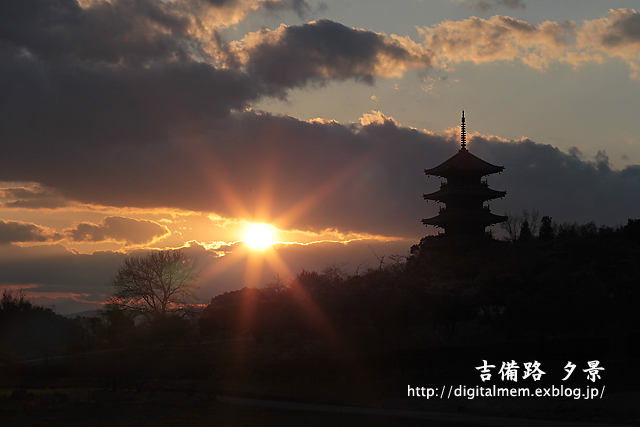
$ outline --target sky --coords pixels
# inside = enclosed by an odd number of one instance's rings
[[[437,190],[440,180],[422,173],[454,155],[460,147],[460,115],[465,110],[469,152],[506,169],[488,178],[491,187],[508,193],[489,205],[498,214],[535,210],[558,221],[617,226],[640,216],[640,17],[638,0],[365,0],[5,0],[0,7],[0,289],[24,289],[31,300],[66,314],[99,308],[113,291],[112,280],[125,258],[163,249],[181,249],[199,263],[198,298],[203,305],[220,293],[288,278],[303,270],[343,269],[348,275],[400,259],[423,237],[439,231],[420,222],[438,213],[438,203],[424,201],[422,195]],[[265,235],[266,243],[253,242],[256,234]]]

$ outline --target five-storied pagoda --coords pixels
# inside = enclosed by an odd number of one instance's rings
[[[466,140],[465,119],[463,110],[461,129],[461,148],[458,153],[443,163],[431,169],[424,170],[426,175],[442,177],[446,179],[438,191],[424,195],[424,199],[445,203],[446,207],[441,208],[437,216],[421,220],[424,224],[444,228],[446,237],[465,238],[472,238],[485,237],[485,227],[507,220],[505,216],[492,214],[484,202],[493,199],[504,197],[507,192],[490,189],[486,180],[481,180],[484,176],[501,172],[505,167],[492,165],[469,153],[466,147]]]

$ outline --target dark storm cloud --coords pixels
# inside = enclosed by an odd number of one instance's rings
[[[228,69],[235,71],[240,71],[241,64],[237,55],[234,51],[232,51],[228,43],[225,42],[219,32],[214,32],[212,41],[215,46],[221,57],[223,62]]]
[[[126,63],[139,64],[149,60],[166,59],[176,56],[187,56],[190,48],[194,48],[192,39],[186,34],[190,23],[168,2],[146,0],[113,0],[109,2],[99,2],[86,9],[81,8],[76,0],[6,0],[0,3],[0,40],[46,60],[63,60],[102,61],[118,64]]]
[[[149,0],[98,2],[83,10],[74,0],[47,1],[46,0],[0,2],[0,91],[3,95],[0,105],[0,135],[6,155],[17,161],[29,161],[46,169],[52,166],[48,159],[63,146],[67,147],[67,153],[81,163],[83,147],[90,145],[133,144],[161,141],[182,127],[196,129],[200,121],[223,116],[232,110],[246,108],[249,102],[264,96],[284,96],[283,88],[273,87],[267,88],[256,82],[255,78],[237,70],[215,68],[206,43],[192,35],[195,25],[205,26],[209,23],[193,24],[190,19],[200,3],[189,3],[193,9],[175,9],[188,3],[168,3]],[[210,34],[215,43],[216,31]],[[227,59],[233,58],[228,51]]]
[[[486,12],[490,10],[499,8],[501,5],[510,9],[516,9],[520,8],[524,9],[526,6],[523,0],[493,0],[495,1],[487,0],[461,0],[466,4],[468,8],[478,10],[482,12]]]
[[[444,153],[452,155],[455,149],[440,138],[397,126],[391,121],[369,124],[361,129],[337,124],[309,123],[292,118],[252,113],[238,113],[216,123],[205,137],[195,141],[178,139],[171,143],[123,147],[83,149],[83,161],[75,161],[62,151],[52,155],[55,168],[20,169],[23,174],[36,174],[43,185],[55,187],[66,197],[72,200],[111,206],[170,207],[199,211],[210,211],[229,217],[245,214],[232,201],[236,197],[249,213],[256,212],[265,199],[270,199],[272,218],[277,218],[307,199],[309,203],[293,217],[287,225],[304,229],[320,229],[338,227],[342,232],[347,230],[406,234],[408,229],[418,231],[421,225],[410,218],[423,208],[420,189],[425,159],[434,158],[444,160]]]
[[[39,285],[38,291],[62,293],[68,292],[93,294],[97,296],[112,292],[110,282],[117,272],[117,268],[125,258],[124,254],[113,252],[96,252],[91,255],[74,253],[59,245],[45,245],[30,247],[18,247],[10,245],[1,245],[0,250],[0,288],[8,284],[18,285],[23,284],[28,285],[32,284]]]
[[[33,181],[56,191],[65,199],[116,206],[175,207],[211,211],[233,217],[243,213],[230,203],[227,185],[251,213],[256,210],[256,192],[266,181],[273,184],[273,217],[282,215],[308,197],[313,198],[288,223],[307,229],[332,227],[336,224],[351,229],[370,230],[375,219],[365,219],[362,224],[350,225],[348,210],[337,211],[331,204],[346,207],[360,203],[359,210],[368,209],[368,198],[359,203],[359,194],[368,193],[367,180],[377,180],[386,187],[387,168],[375,166],[368,140],[347,127],[307,123],[288,118],[249,113],[229,115],[232,110],[241,110],[262,96],[284,96],[285,89],[324,79],[372,79],[374,75],[390,76],[422,59],[411,56],[399,43],[377,34],[326,21],[295,27],[281,27],[269,43],[257,42],[282,60],[283,79],[274,79],[266,68],[268,59],[254,46],[249,50],[246,70],[224,69],[183,57],[176,61],[156,61],[140,67],[137,61],[107,65],[108,55],[92,61],[81,54],[78,47],[68,46],[54,37],[48,47],[45,30],[59,26],[62,32],[73,31],[73,16],[89,13],[62,2],[61,13],[45,11],[43,29],[19,34],[18,27],[4,35],[7,43],[0,45],[0,89],[4,96],[0,105],[0,136],[4,150],[0,163],[0,181]],[[100,240],[103,228],[84,225],[84,235],[77,229],[76,238]],[[24,27],[29,27],[39,3],[33,2]],[[11,204],[36,207],[35,202],[23,198]],[[296,53],[312,53],[311,68],[303,64],[311,57],[297,58]],[[339,146],[324,142],[334,139],[348,149],[344,154]],[[391,217],[390,205],[386,202],[385,215]],[[295,46],[294,55],[284,53]],[[117,34],[119,28],[107,26]],[[360,180],[350,181],[360,173]]]
[[[225,179],[250,210],[254,208],[255,195],[247,193],[270,178],[265,158],[275,167],[274,211],[281,214],[340,174],[353,174],[351,162],[367,153],[366,142],[348,129],[248,113],[228,116],[264,96],[284,96],[289,88],[323,80],[353,78],[369,81],[375,76],[390,76],[421,60],[385,36],[324,21],[293,27],[282,27],[268,40],[249,47],[244,71],[238,58],[235,67],[223,69],[179,55],[174,61],[175,47],[158,42],[166,32],[176,40],[185,34],[185,24],[169,12],[168,5],[115,1],[82,10],[72,1],[62,1],[52,6],[36,0],[6,9],[7,15],[22,24],[5,27],[0,45],[0,137],[4,149],[0,162],[0,180],[36,182],[62,196],[58,200],[25,198],[6,202],[7,207],[37,208],[62,206],[65,199],[117,206],[172,207],[192,207],[233,216],[238,215],[217,183]],[[332,227],[331,208],[308,209],[309,222],[296,217],[295,223],[307,227]],[[355,141],[344,161],[335,162],[337,147],[324,148],[324,138]],[[137,51],[116,44],[119,39],[139,40],[148,43]],[[96,31],[96,40],[106,40],[102,51],[92,49],[90,31]],[[122,8],[123,25],[115,25],[112,8]],[[88,26],[89,15],[101,16],[106,25]],[[313,176],[292,181],[291,176],[299,175],[302,167],[311,171]],[[220,52],[225,53],[225,46],[218,33],[212,34]],[[97,230],[89,226],[91,239],[98,239]],[[226,46],[227,60],[237,54]],[[129,23],[138,21],[149,24],[137,28]],[[315,204],[330,202],[324,194]],[[334,201],[344,202],[334,188]],[[108,48],[123,55],[109,55]],[[349,189],[352,199],[358,188]],[[166,31],[153,33],[158,26]]]
[[[601,37],[603,45],[608,46],[615,46],[629,44],[640,44],[640,14],[632,10],[627,9],[623,9],[616,12],[612,10],[610,13],[612,17],[611,21],[607,29]]]
[[[169,232],[167,228],[154,222],[146,220],[139,220],[117,216],[115,217],[105,217],[101,224],[83,223],[79,223],[72,229],[65,230],[67,235],[74,241],[79,242],[91,242],[112,241],[125,242],[130,245],[141,244],[147,244],[162,237],[168,236]]]
[[[314,122],[244,111],[252,102],[266,96],[286,96],[287,89],[331,80],[353,79],[370,82],[376,77],[395,77],[410,68],[427,67],[431,60],[415,42],[347,27],[327,20],[250,34],[242,42],[226,47],[226,56],[236,62],[232,68],[216,68],[181,16],[171,9],[173,3],[117,0],[82,9],[72,0],[48,1],[2,2],[0,34],[0,135],[3,151],[0,161],[0,181],[36,182],[67,200],[119,207],[163,207],[212,212],[228,217],[249,216],[268,203],[272,219],[284,217],[285,226],[306,230],[326,228],[413,237],[426,233],[419,220],[435,214],[438,205],[424,203],[422,194],[437,187],[437,180],[424,178],[422,169],[434,166],[456,152],[458,143],[441,136],[406,128],[375,114],[361,126]],[[496,188],[508,190],[507,200],[494,203],[501,209],[537,206],[540,211],[552,199],[558,215],[571,219],[572,208],[561,195],[578,192],[585,202],[600,206],[592,220],[612,222],[638,215],[620,191],[639,191],[633,172],[612,170],[604,156],[591,163],[560,152],[551,156],[547,145],[487,141],[486,153],[507,168]],[[455,23],[470,44],[494,38],[494,27],[509,42],[477,61],[504,60],[515,33],[527,40],[534,32],[540,40],[556,40],[565,32],[552,22],[537,27],[502,17],[489,20],[447,21],[430,33],[431,41]],[[99,224],[84,234],[88,240],[107,236]],[[533,167],[525,162],[548,154],[547,162]],[[633,12],[625,10],[611,13],[618,23]],[[35,199],[22,198],[11,202],[36,207]],[[541,188],[536,182],[547,182],[554,175],[559,183]],[[214,43],[224,55],[224,43],[212,33]],[[604,20],[595,24],[609,28]]]
[[[216,7],[220,7],[225,6],[237,4],[238,0],[203,0],[204,2]]]
[[[86,162],[126,161],[128,145],[161,143],[174,133],[197,132],[202,122],[227,115],[232,108],[243,109],[262,92],[247,75],[200,63],[168,64],[148,69],[90,67],[74,64],[47,63],[37,59],[21,57],[0,47],[0,91],[3,95],[0,105],[0,137],[3,147],[3,169],[0,173],[2,180],[13,181],[15,177],[35,174],[34,178],[25,181],[41,182],[42,175],[65,174],[53,160],[62,157],[64,162],[77,163],[73,168],[84,167],[89,174],[95,165]],[[105,149],[107,158],[99,158],[91,154]]]
[[[8,188],[0,189],[0,197],[8,198],[23,199],[34,199],[49,198],[55,195],[49,190],[36,187],[37,188],[17,187]]]
[[[322,122],[305,122],[293,118],[247,112],[233,114],[210,125],[205,137],[176,139],[171,143],[122,147],[85,149],[82,162],[73,161],[63,152],[55,156],[56,169],[30,171],[39,176],[41,184],[58,188],[65,197],[85,203],[146,208],[163,207],[210,212],[233,218],[258,212],[267,204],[271,220],[282,218],[283,226],[307,230],[334,229],[384,235],[417,238],[428,233],[419,220],[437,214],[438,204],[422,200],[422,194],[437,190],[440,180],[423,176],[423,170],[437,165],[459,150],[458,142],[447,137],[402,127],[378,114],[366,118],[362,126]],[[595,160],[584,160],[550,146],[529,141],[512,142],[474,137],[469,144],[471,152],[493,163],[505,166],[503,174],[489,177],[491,187],[508,192],[506,198],[491,202],[492,210],[499,212],[535,208],[559,221],[593,221],[614,225],[640,215],[638,205],[627,195],[640,193],[640,181],[636,166],[614,171],[603,152]],[[58,175],[58,167],[66,171]]]
[[[310,82],[321,83],[327,80],[345,80],[350,78],[369,83],[373,82],[374,77],[390,77],[410,67],[429,66],[429,57],[422,53],[417,55],[408,51],[401,43],[386,36],[369,31],[354,29],[329,20],[322,20],[299,26],[282,26],[276,31],[263,30],[263,37],[253,37],[242,47],[247,57],[246,68],[250,74],[258,76],[267,83],[285,87],[296,87],[303,86]]]
[[[68,203],[60,197],[60,195],[50,190],[37,187],[31,188],[19,187],[0,189],[0,198],[13,199],[0,204],[6,208],[37,209],[54,209],[66,206]]]
[[[628,166],[621,170],[614,170],[609,163],[608,157],[603,150],[592,160],[578,158],[576,150],[569,154],[549,145],[536,143],[527,139],[516,142],[512,142],[474,137],[469,149],[479,156],[500,165],[505,165],[505,170],[502,174],[488,178],[493,187],[507,191],[507,196],[500,203],[500,208],[509,211],[516,212],[523,208],[529,209],[536,208],[543,215],[550,215],[560,222],[574,222],[585,223],[591,221],[612,226],[623,224],[630,218],[640,218],[640,207],[631,195],[640,193],[640,173],[637,165]]]
[[[0,220],[0,244],[4,244],[22,242],[44,242],[53,238],[52,233],[40,226],[33,224],[21,222]]]
[[[10,201],[1,204],[5,208],[28,209],[32,210],[45,209],[55,209],[67,206],[68,202],[60,198],[44,198],[40,199],[26,199]]]
[[[36,0],[22,3],[3,3],[9,21],[22,23],[8,25],[0,35],[0,92],[4,93],[0,106],[0,133],[9,167],[0,172],[0,180],[13,180],[20,176],[32,176],[32,181],[39,182],[57,166],[51,160],[60,156],[90,174],[98,161],[127,161],[130,146],[138,144],[156,144],[162,151],[162,143],[177,136],[200,136],[210,120],[224,117],[232,111],[245,109],[251,102],[266,96],[285,97],[287,89],[329,79],[353,78],[369,81],[375,76],[390,76],[425,60],[411,54],[398,43],[376,33],[351,29],[329,21],[281,29],[276,44],[262,43],[249,49],[247,67],[240,71],[241,61],[215,31],[211,39],[229,68],[223,69],[176,52],[186,45],[206,59],[206,53],[187,35],[185,24],[160,2],[105,2],[83,10],[72,1],[62,1],[53,5]],[[92,15],[101,16],[102,26],[85,23]],[[37,206],[35,202],[13,202],[17,206]],[[102,148],[105,157],[91,155]],[[174,44],[161,42],[166,35]],[[123,46],[118,45],[118,40],[126,40]],[[140,21],[146,24],[138,26],[132,24]],[[119,26],[116,17],[123,17]]]

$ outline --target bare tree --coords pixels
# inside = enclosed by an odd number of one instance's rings
[[[384,261],[385,255],[384,255],[381,257],[377,255],[371,246],[370,244],[369,247],[374,256],[379,260],[379,265],[378,269],[381,271],[384,265]]]
[[[523,221],[527,221],[531,232],[532,236],[537,236],[539,227],[540,226],[539,221],[539,212],[534,207],[530,212],[523,208],[522,216],[521,217]]]
[[[514,242],[518,240],[522,222],[523,221],[522,217],[518,214],[513,214],[504,212],[507,219],[500,224],[501,228],[502,228],[507,232],[509,241]]]
[[[183,316],[189,313],[193,307],[194,293],[196,287],[194,283],[198,275],[196,262],[191,260],[178,250],[150,252],[146,257],[131,257],[126,259],[114,279],[113,284],[115,291],[106,304],[108,308],[122,309],[136,315],[142,315],[149,321],[164,318],[171,314]]]
[[[505,213],[507,220],[499,224],[508,234],[508,240],[515,242],[519,240],[521,230],[524,222],[528,222],[528,226],[532,236],[537,236],[540,225],[539,220],[539,212],[535,208],[530,211],[523,209],[522,214],[517,214]]]
[[[544,241],[552,240],[555,235],[555,231],[554,226],[552,222],[552,218],[549,216],[543,216],[541,220],[541,225],[539,234],[539,238]]]

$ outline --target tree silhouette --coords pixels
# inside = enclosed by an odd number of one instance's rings
[[[61,354],[75,346],[81,347],[84,343],[82,330],[73,321],[55,313],[51,309],[32,304],[26,297],[25,292],[21,290],[15,293],[11,290],[5,289],[0,298],[0,362],[17,360],[27,358],[51,357],[57,354]]]
[[[518,239],[521,242],[525,242],[531,240],[533,236],[532,237],[532,232],[529,226],[528,220],[524,220],[521,227]]]
[[[520,215],[516,214],[513,214],[505,212],[506,220],[500,223],[500,227],[504,229],[507,232],[509,241],[514,242],[518,240],[520,230],[521,222],[522,221]]]
[[[499,225],[508,233],[507,241],[515,242],[520,240],[520,233],[525,222],[527,223],[527,227],[530,232],[531,236],[535,236],[537,234],[539,227],[539,212],[535,208],[530,211],[523,209],[521,214],[516,213],[514,214],[504,212],[507,219]],[[529,237],[525,236],[525,240]]]
[[[121,309],[137,315],[142,315],[149,321],[165,318],[170,314],[183,316],[191,311],[194,297],[193,293],[196,288],[194,282],[197,277],[196,263],[185,256],[182,252],[175,250],[151,252],[146,257],[132,257],[125,259],[124,264],[120,268],[113,282],[116,291],[107,302],[107,309]]]
[[[547,216],[543,216],[541,220],[542,224],[540,228],[539,235],[540,240],[548,241],[553,239],[555,234],[552,223],[551,217]]]

